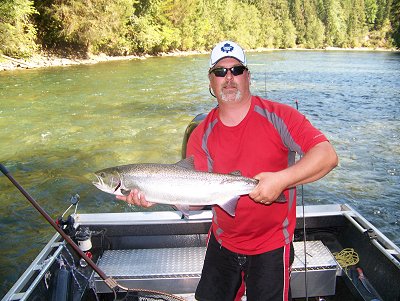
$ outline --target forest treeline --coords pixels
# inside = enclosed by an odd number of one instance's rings
[[[17,58],[26,58],[42,51],[65,55],[85,56],[89,54],[104,53],[108,55],[151,54],[173,51],[208,50],[216,43],[224,39],[231,39],[242,45],[246,49],[265,48],[311,48],[340,47],[344,48],[365,47],[400,48],[400,0],[112,0],[0,0],[0,53]]]

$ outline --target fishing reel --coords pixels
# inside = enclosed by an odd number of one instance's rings
[[[71,204],[60,217],[57,218],[56,223],[64,232],[67,235],[71,237],[75,237],[76,233],[76,228],[75,230],[74,225],[75,221],[71,214],[65,220],[64,217],[69,210],[74,206],[75,206],[74,214],[76,214],[79,201],[80,197],[78,194],[73,195],[70,200]]]
[[[93,258],[91,251],[90,251],[92,247],[91,237],[92,233],[88,227],[82,227],[82,226],[76,231],[75,236],[75,240],[77,243],[79,248],[91,259]],[[88,265],[86,261],[82,258],[78,261],[81,267],[85,267]]]
[[[65,234],[71,237],[77,244],[80,249],[90,258],[92,258],[92,255],[90,251],[92,247],[91,237],[92,233],[88,227],[84,227],[82,226],[77,229],[74,227],[75,219],[70,214],[65,220],[64,217],[71,208],[75,205],[75,209],[73,215],[76,215],[77,210],[80,197],[77,193],[70,199],[71,204],[63,214],[57,219],[56,224],[63,230]],[[84,259],[80,259],[80,266],[85,267],[88,265]]]
[[[70,215],[65,221],[62,216],[60,217],[56,220],[56,224],[64,231],[64,233],[71,237],[74,237],[76,231],[73,225],[74,225],[75,221],[73,217]]]

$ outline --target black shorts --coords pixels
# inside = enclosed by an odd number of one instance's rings
[[[203,301],[233,301],[244,279],[246,287],[246,295],[248,301],[275,301],[290,300],[289,275],[290,266],[294,259],[294,254],[293,245],[287,246],[281,248],[257,255],[244,255],[232,252],[221,246],[216,240],[213,234],[211,234],[207,249],[201,278],[195,294],[196,300]]]

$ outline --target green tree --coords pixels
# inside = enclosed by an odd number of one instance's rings
[[[306,29],[304,14],[304,8],[303,1],[301,0],[289,0],[290,7],[290,11],[291,19],[296,29],[296,44],[300,45],[304,45],[305,41]]]
[[[201,50],[210,49],[214,44],[214,40],[209,37],[211,37],[211,33],[215,24],[211,16],[214,13],[209,10],[207,1],[203,0],[198,0],[197,2],[195,14],[192,18],[194,29],[194,45],[193,50]]]
[[[254,4],[238,4],[237,19],[238,26],[237,31],[237,40],[245,47],[253,48],[257,48],[262,46],[262,42],[260,38],[261,34],[261,15],[259,11]]]
[[[36,29],[32,21],[32,16],[37,13],[33,5],[33,1],[29,0],[2,0],[0,3],[0,53],[14,57],[21,58],[26,58],[32,56],[37,51],[38,47],[36,43]]]
[[[305,40],[305,47],[310,48],[320,48],[324,46],[325,34],[325,29],[324,25],[320,19],[318,18],[316,2],[312,0],[304,0],[304,11],[306,30],[304,38]]]
[[[223,15],[223,30],[224,36],[228,39],[236,41],[244,48],[256,48],[260,45],[259,38],[261,31],[260,13],[254,5],[245,3],[237,2],[239,1],[230,0]]]
[[[375,29],[379,29],[378,30],[384,26],[385,25],[385,21],[390,18],[390,15],[392,0],[376,0],[377,2],[377,8],[375,24]],[[398,18],[400,17],[398,16],[397,16]]]
[[[259,38],[259,42],[261,47],[274,48],[275,46],[274,42],[275,38],[277,25],[275,17],[273,15],[270,1],[266,0],[261,0],[259,1],[255,1],[256,8],[260,13],[261,22],[260,23],[261,30]]]
[[[43,15],[52,30],[51,35],[64,46],[69,45],[82,49],[85,54],[104,52],[112,55],[129,53],[129,46],[125,37],[127,33],[126,25],[133,14],[135,0],[117,0],[113,1],[103,0],[55,0],[46,2],[46,6],[42,6]]]
[[[173,1],[167,11],[167,15],[173,27],[179,30],[179,33],[177,47],[181,50],[190,50],[196,47],[195,44],[197,11],[198,7],[198,0],[182,0],[180,1]]]
[[[368,30],[366,25],[365,8],[363,0],[345,0],[343,8],[344,13],[348,12],[347,13],[346,18],[346,30],[347,40],[345,46],[350,47],[358,47],[363,46],[366,40]]]
[[[365,4],[366,19],[367,25],[370,30],[373,30],[375,27],[375,19],[376,21],[378,7],[377,2],[376,0],[364,0]]]
[[[162,40],[161,28],[158,24],[154,23],[154,20],[148,15],[136,16],[136,15],[131,18],[129,27],[128,28],[128,37],[131,42],[132,46],[132,50],[137,53],[145,53],[152,54],[156,52],[157,46],[161,44]]]
[[[325,0],[326,14],[326,18],[325,23],[326,33],[325,31],[327,45],[331,46],[340,47],[344,47],[346,39],[345,32],[346,34],[346,25],[345,18],[342,7],[339,0]]]
[[[153,54],[161,52],[166,52],[174,49],[178,49],[180,45],[180,41],[179,28],[175,27],[169,18],[173,9],[174,0],[150,0],[145,2],[140,1],[135,6],[136,11],[130,22],[128,32],[129,39],[132,39],[133,48],[138,52],[148,53]]]
[[[268,47],[285,48],[300,46],[310,48],[319,48],[327,46],[350,47],[366,46],[377,47],[389,47],[394,43],[398,47],[400,43],[400,0],[210,0],[53,0],[0,0],[0,32],[1,52],[13,56],[28,56],[36,51],[39,42],[45,50],[55,50],[62,53],[80,53],[84,55],[102,52],[111,55],[134,53],[154,54],[175,50],[207,50],[223,39],[233,39],[246,48]]]
[[[210,6],[212,14],[209,16],[219,23],[219,27],[215,28],[220,32],[216,33],[220,36],[220,40],[225,39],[235,40],[236,38],[235,30],[236,30],[238,25],[236,20],[237,14],[237,0],[226,0],[224,1],[220,0],[216,0],[214,6]]]
[[[398,48],[400,48],[400,0],[393,0],[392,6],[391,8],[390,19],[392,26],[392,36],[394,43],[394,45]]]
[[[266,47],[287,48],[294,47],[296,42],[296,29],[290,18],[289,3],[287,0],[277,0],[275,1],[261,0],[256,2],[257,7],[261,14],[262,21],[261,24],[261,32],[263,36],[262,42]]]

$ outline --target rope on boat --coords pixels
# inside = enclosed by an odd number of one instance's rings
[[[356,265],[359,261],[359,256],[357,252],[355,252],[353,248],[346,248],[342,250],[343,251],[333,253],[334,256],[336,260],[340,265],[340,266],[346,270],[350,266]]]
[[[124,290],[128,294],[132,293],[135,294],[139,294],[135,297],[139,297],[138,301],[139,300],[144,301],[158,300],[169,301],[186,301],[185,299],[179,296],[160,291],[144,289],[136,288],[128,288],[123,286],[119,284],[117,284],[118,288]],[[129,300],[127,297],[122,300]],[[137,300],[136,298],[133,300]]]

